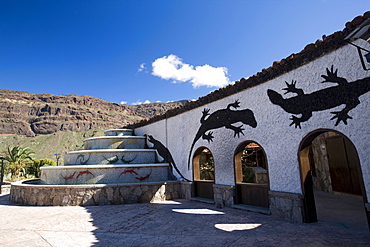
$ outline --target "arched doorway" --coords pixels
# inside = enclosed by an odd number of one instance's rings
[[[330,130],[317,130],[307,135],[300,144],[299,155],[300,167],[303,189],[305,210],[304,221],[307,222],[325,221],[351,228],[368,228],[368,223],[364,204],[367,200],[363,182],[360,164],[356,148],[350,140],[345,136],[338,132]]]
[[[214,199],[213,185],[215,182],[215,176],[214,161],[213,156],[211,152],[208,148],[202,147],[196,150],[194,154],[193,163],[193,172],[194,196],[203,198]]]
[[[269,187],[267,163],[266,155],[262,147],[258,144],[249,140],[239,145],[235,152],[234,158],[236,187],[236,193],[235,204],[244,204],[267,208],[269,207],[269,200],[268,195]]]

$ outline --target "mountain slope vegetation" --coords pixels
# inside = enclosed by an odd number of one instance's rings
[[[83,140],[90,137],[103,135],[105,129],[119,128],[157,115],[163,114],[167,111],[174,108],[181,107],[186,101],[166,103],[154,103],[139,105],[128,105],[113,103],[89,96],[71,95],[33,94],[27,92],[6,90],[0,89],[0,152],[4,152],[9,145],[16,146],[14,145],[28,146],[36,153],[35,158],[43,158],[56,159],[55,154],[62,154],[67,151],[77,150],[82,148]]]

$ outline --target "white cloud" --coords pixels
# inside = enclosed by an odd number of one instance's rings
[[[138,72],[140,72],[146,69],[146,65],[145,67],[146,63],[143,63],[139,65]]]
[[[127,101],[121,101],[120,104],[127,104]]]
[[[162,57],[155,60],[152,64],[153,70],[151,75],[157,76],[163,79],[168,80],[172,79],[173,83],[184,82],[189,81],[195,89],[196,88],[201,86],[214,87],[222,87],[231,83],[228,77],[228,69],[225,67],[213,67],[207,64],[200,66],[195,66],[183,63],[181,58],[180,58],[175,55],[171,54],[171,55]]]
[[[143,102],[140,100],[137,101],[132,103],[131,105],[136,105],[147,104],[152,103],[148,100],[146,100]]]

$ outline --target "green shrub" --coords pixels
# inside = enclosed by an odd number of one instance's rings
[[[40,169],[40,167],[45,166],[55,166],[56,164],[56,162],[55,161],[51,159],[46,159],[47,158],[43,159],[35,159],[33,163],[28,164],[28,165],[26,168],[26,173],[30,175],[32,175],[38,178],[41,174]]]

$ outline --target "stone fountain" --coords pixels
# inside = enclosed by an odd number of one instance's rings
[[[84,150],[66,152],[64,156],[64,166],[41,167],[41,179],[27,181],[22,183],[12,185],[10,200],[17,203],[32,205],[93,205],[116,204],[135,203],[157,201],[190,197],[190,183],[172,179],[173,175],[169,163],[158,163],[159,158],[155,149],[146,149],[146,136],[133,136],[133,129],[112,129],[106,130],[104,136],[88,138],[84,140]]]

